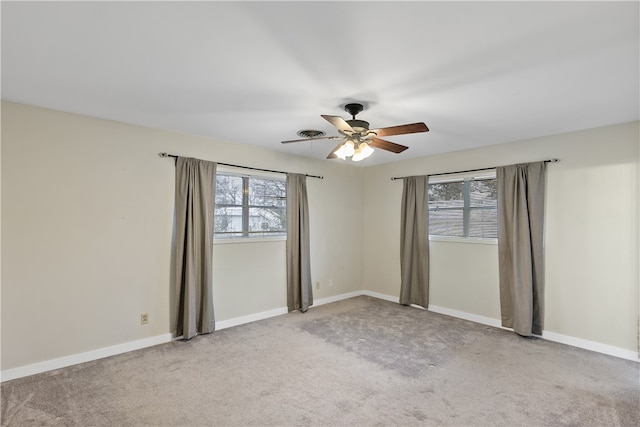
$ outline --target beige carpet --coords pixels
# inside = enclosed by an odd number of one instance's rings
[[[52,425],[105,426],[235,426],[254,425],[372,426],[425,425],[486,426],[564,425],[585,426],[640,426],[640,364],[538,339],[526,339],[506,331],[368,297],[359,297],[310,309],[306,314],[295,313],[228,329],[185,342],[175,342],[8,382],[2,384],[2,426]]]

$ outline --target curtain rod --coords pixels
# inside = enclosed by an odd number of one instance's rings
[[[246,166],[231,164],[219,162],[215,162],[219,165],[221,165],[245,169],[254,170],[265,172],[278,173],[285,174],[288,172],[258,168]],[[179,156],[171,154],[164,152],[159,153],[159,157],[167,158],[169,157],[177,159]],[[324,179],[324,177],[322,176],[313,175],[305,174],[306,177]]]
[[[459,171],[440,173],[434,174],[430,174],[429,177],[434,176],[439,176],[453,174],[465,173],[482,171],[494,169],[501,166],[495,166],[493,167],[488,167],[484,168],[474,169]],[[544,160],[545,163],[552,163],[559,162],[559,159],[552,159]],[[410,177],[409,176],[405,176],[403,177],[392,177],[391,180],[398,180],[406,178]]]

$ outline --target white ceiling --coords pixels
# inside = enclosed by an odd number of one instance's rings
[[[364,166],[630,121],[639,119],[639,2],[137,2],[1,2],[2,27],[2,99],[288,152],[296,155],[324,158],[337,142],[329,140],[282,145],[279,141],[298,138],[296,131],[315,128],[333,136],[338,134],[319,114],[350,116],[341,108],[349,101],[362,101],[368,108],[357,117],[377,128],[422,121],[432,130],[427,133],[384,138],[411,147],[400,155],[379,151],[360,164]]]

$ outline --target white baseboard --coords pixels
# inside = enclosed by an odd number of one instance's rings
[[[543,331],[542,338],[547,340],[564,344],[633,361],[640,362],[640,353],[630,350],[596,342],[548,331]],[[467,320],[477,323],[508,330],[512,329],[502,327],[500,320],[488,317],[446,308],[432,305],[429,305],[428,310],[433,312]],[[398,302],[398,297],[378,293],[364,290],[362,294],[393,302]]]
[[[0,372],[0,382],[7,381],[40,373],[70,366],[124,353],[172,341],[172,335],[169,333],[81,353],[10,369]],[[596,342],[559,334],[554,332],[544,331],[542,337],[548,340],[621,358],[638,362],[640,353]],[[287,306],[262,312],[216,322],[216,329],[220,330],[288,313]],[[428,305],[428,311],[451,316],[490,326],[504,329],[497,319],[432,305]],[[362,290],[315,300],[313,307],[364,295],[392,302],[398,303],[398,297],[392,296],[371,291]]]
[[[240,317],[216,322],[216,330],[220,330],[240,325],[281,315],[288,313],[288,307],[282,307],[275,309]],[[347,293],[315,300],[313,305],[310,308],[358,296],[363,294],[361,290],[355,292]]]
[[[81,353],[45,361],[10,369],[0,372],[0,382],[3,382],[74,365],[124,353],[172,341],[172,333],[157,336],[125,343]],[[216,322],[216,330],[220,330],[232,327],[285,314],[288,312],[287,306],[276,309]],[[326,304],[362,295],[361,291],[344,294],[325,298],[314,301],[314,306]]]
[[[499,328],[506,329],[501,326],[501,322],[497,319],[465,312],[442,307],[431,305],[429,305],[428,310],[433,312],[450,316],[470,321],[477,323]]]
[[[288,310],[287,307],[283,307],[253,314],[230,319],[221,321],[216,321],[216,330],[220,330],[244,324],[266,319],[272,317],[278,316],[283,314],[287,314]]]
[[[115,345],[59,358],[49,360],[7,370],[0,372],[0,382],[3,382],[40,373],[70,366],[124,353],[172,341],[171,334],[164,334],[156,336]]]
[[[564,344],[589,350],[617,357],[638,362],[640,362],[640,358],[639,353],[629,350],[605,344],[587,340],[544,330],[542,337],[547,340]]]
[[[372,297],[379,299],[386,300],[392,302],[399,303],[399,298],[388,295],[375,292],[366,290],[362,291],[362,295],[364,295]]]
[[[318,306],[339,301],[359,296],[363,295],[363,291],[355,291],[353,292],[347,293],[315,300],[313,306]]]

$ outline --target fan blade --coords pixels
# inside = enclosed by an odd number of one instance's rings
[[[407,134],[425,132],[429,131],[428,127],[424,123],[421,122],[417,123],[403,125],[395,126],[373,130],[377,136],[387,136]]]
[[[281,141],[283,144],[299,142],[307,141],[322,140],[331,139],[329,140],[336,139],[340,139],[343,137],[339,136],[328,136],[326,137],[305,138],[301,139],[293,140]]]
[[[338,116],[324,115],[320,116],[329,122],[341,132],[351,135],[355,132],[354,130],[342,117]]]
[[[374,137],[370,140],[369,145],[376,148],[388,151],[395,153],[399,153],[409,148],[409,147],[401,145]]]
[[[336,146],[334,147],[330,153],[326,158],[329,159],[339,158],[338,157],[335,153],[335,151],[337,151],[343,143],[343,141]]]

